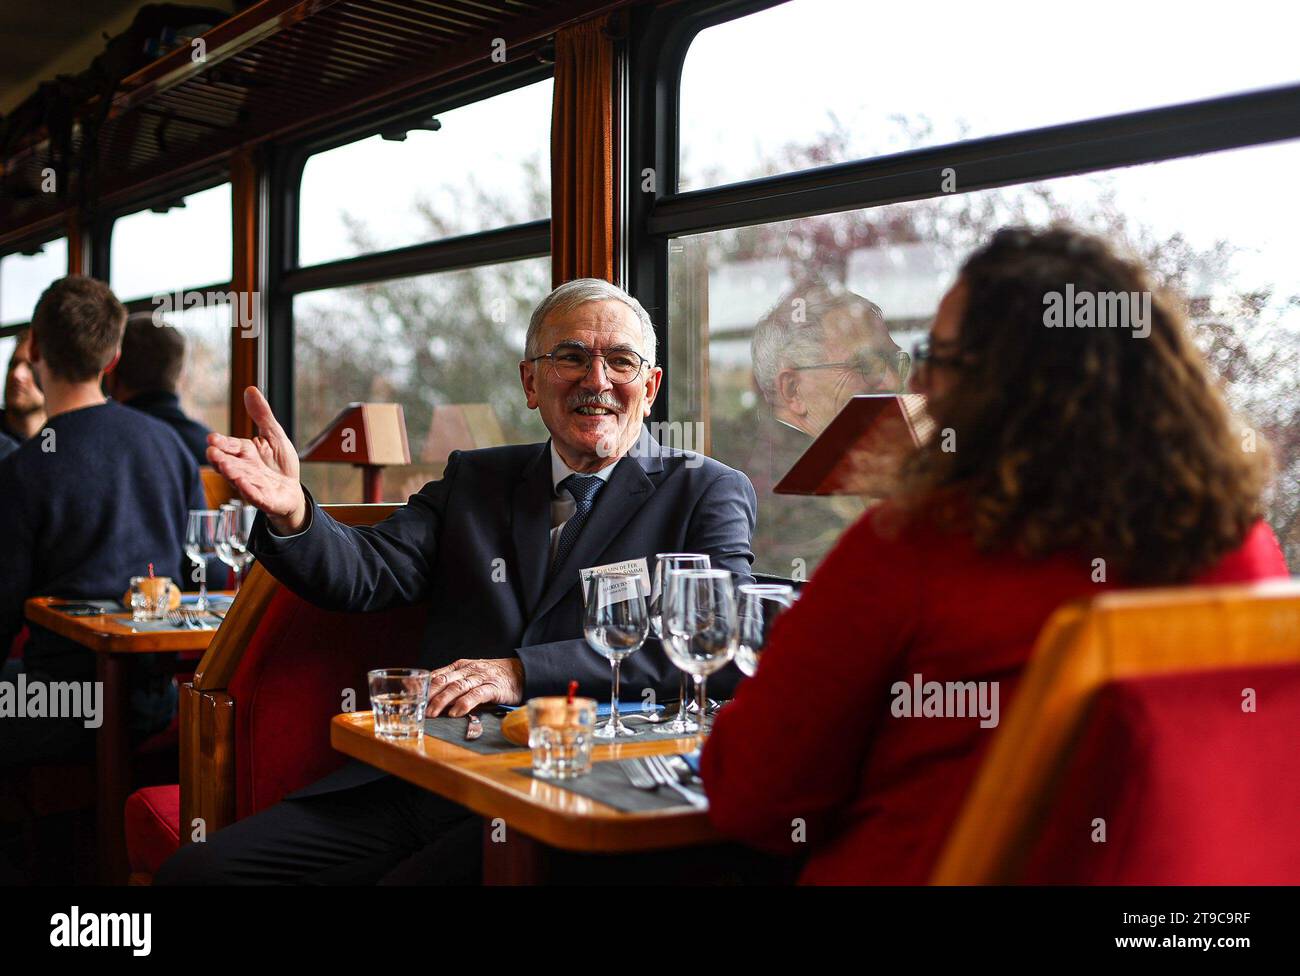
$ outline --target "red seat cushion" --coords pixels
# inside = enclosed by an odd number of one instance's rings
[[[7,657],[14,659],[21,659],[30,634],[28,627],[25,624],[15,636],[8,651]]]
[[[1047,815],[1044,829],[1028,856],[1023,882],[1037,883],[1294,885],[1300,882],[1300,834],[1295,825],[1300,802],[1300,665],[1192,672],[1116,681],[1100,691]],[[1243,710],[1246,688],[1254,691],[1255,711]],[[1097,820],[1105,822],[1105,842],[1094,840]]]
[[[416,660],[428,608],[421,605],[374,613],[340,613],[321,610],[282,588],[273,597],[227,689],[235,704],[236,774],[236,816],[241,819],[278,802],[285,795],[311,783],[337,768],[345,760],[329,744],[329,720],[344,709],[369,709],[366,671],[377,667],[410,665]]]
[[[125,806],[125,828],[130,865],[133,872],[154,875],[162,864],[179,846],[180,796],[178,784],[142,788],[129,796]]]

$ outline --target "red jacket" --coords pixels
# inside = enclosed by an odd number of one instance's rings
[[[794,607],[778,619],[756,676],[742,683],[734,701],[720,711],[700,762],[714,824],[725,835],[774,852],[809,855],[800,880],[805,883],[926,883],[996,727],[981,728],[980,718],[910,718],[891,715],[892,687],[897,681],[998,681],[999,717],[1004,716],[1036,637],[1053,611],[1067,601],[1093,595],[1109,586],[1091,582],[1091,560],[1064,554],[1033,562],[1009,553],[979,554],[967,535],[946,534],[918,523],[887,539],[876,530],[882,506],[875,507],[850,528],[820,566]],[[1240,547],[1194,581],[1200,584],[1228,583],[1289,575],[1272,530],[1261,521]]]

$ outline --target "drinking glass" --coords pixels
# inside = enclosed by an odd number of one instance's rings
[[[165,616],[170,600],[170,589],[172,581],[169,577],[160,577],[134,576],[129,579],[130,606],[133,621],[159,620]]]
[[[701,735],[707,724],[705,686],[707,676],[725,666],[736,653],[738,630],[735,591],[730,572],[722,569],[674,570],[669,573],[664,605],[664,626],[668,634],[665,649],[672,663],[692,676],[695,682],[697,704]]]
[[[247,548],[248,540],[257,512],[256,508],[240,502],[231,502],[221,507],[221,516],[215,541],[218,557],[233,570],[235,578],[235,592],[239,590],[243,571],[253,557]]]
[[[547,779],[569,779],[589,773],[591,768],[591,742],[597,709],[595,700],[590,698],[574,698],[571,702],[564,696],[546,696],[530,699],[527,704],[528,714],[529,744],[531,750],[533,774],[537,777]]]
[[[649,621],[645,598],[640,587],[640,575],[636,573],[603,573],[590,576],[584,618],[584,634],[589,644],[598,652],[610,660],[612,669],[611,713],[609,719],[595,730],[593,736],[600,738],[616,738],[639,734],[640,730],[630,728],[621,722],[619,715],[619,685],[621,661],[641,647],[648,633]]]
[[[710,557],[704,554],[682,553],[661,553],[656,555],[656,563],[649,611],[652,631],[662,642],[666,639],[662,623],[664,584],[669,572],[678,569],[707,569],[711,567]],[[660,731],[686,736],[699,730],[699,725],[688,717],[688,674],[682,671],[679,695],[679,707],[676,717],[660,726]]]
[[[185,544],[185,552],[188,558],[200,568],[200,586],[198,598],[194,608],[201,611],[208,609],[206,582],[207,558],[218,554],[217,539],[221,521],[221,512],[217,510],[191,510],[188,515],[188,520]]]
[[[737,588],[739,599],[738,613],[739,623],[739,633],[736,657],[737,665],[746,676],[753,676],[756,672],[760,656],[775,619],[793,604],[794,592],[792,586],[780,584],[743,584]]]
[[[369,692],[376,735],[384,738],[395,739],[421,738],[423,734],[423,725],[429,694],[431,673],[428,669],[390,668],[367,671]]]

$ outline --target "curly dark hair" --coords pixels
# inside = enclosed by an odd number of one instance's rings
[[[1272,471],[1267,446],[1244,437],[1193,342],[1179,302],[1158,290],[1142,265],[1118,255],[1105,241],[1064,226],[1043,230],[1004,228],[965,262],[958,281],[965,286],[955,386],[929,408],[938,430],[952,430],[956,449],[945,451],[943,437],[933,437],[906,463],[897,500],[906,515],[926,511],[941,522],[970,531],[981,552],[1010,546],[1032,559],[1067,549],[1103,559],[1113,576],[1133,584],[1184,583],[1239,546],[1262,514],[1262,496]],[[1077,294],[1150,294],[1149,335],[1129,327],[1048,327],[1049,295],[1067,295],[1067,285]]]

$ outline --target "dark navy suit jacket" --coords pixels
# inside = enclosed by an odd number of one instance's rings
[[[428,484],[391,517],[372,527],[344,527],[321,511],[309,497],[309,527],[297,536],[276,537],[259,515],[250,544],[263,566],[297,594],[322,608],[359,612],[427,602],[430,608],[420,656],[420,666],[438,668],[462,658],[520,658],[525,668],[524,698],[564,693],[571,678],[579,681],[581,693],[603,699],[610,694],[610,664],[583,639],[580,569],[644,557],[651,574],[659,552],[700,552],[747,583],[753,559],[751,544],[757,508],[753,489],[746,475],[704,456],[661,447],[644,429],[634,450],[618,461],[568,557],[548,575],[552,490],[549,443],[500,447],[452,454],[442,479]],[[676,697],[680,676],[654,639],[622,663],[622,697],[640,701],[644,688],[654,688],[659,698]],[[357,785],[382,774],[348,767],[298,795]],[[734,665],[710,677],[710,688],[728,696],[740,678]]]

